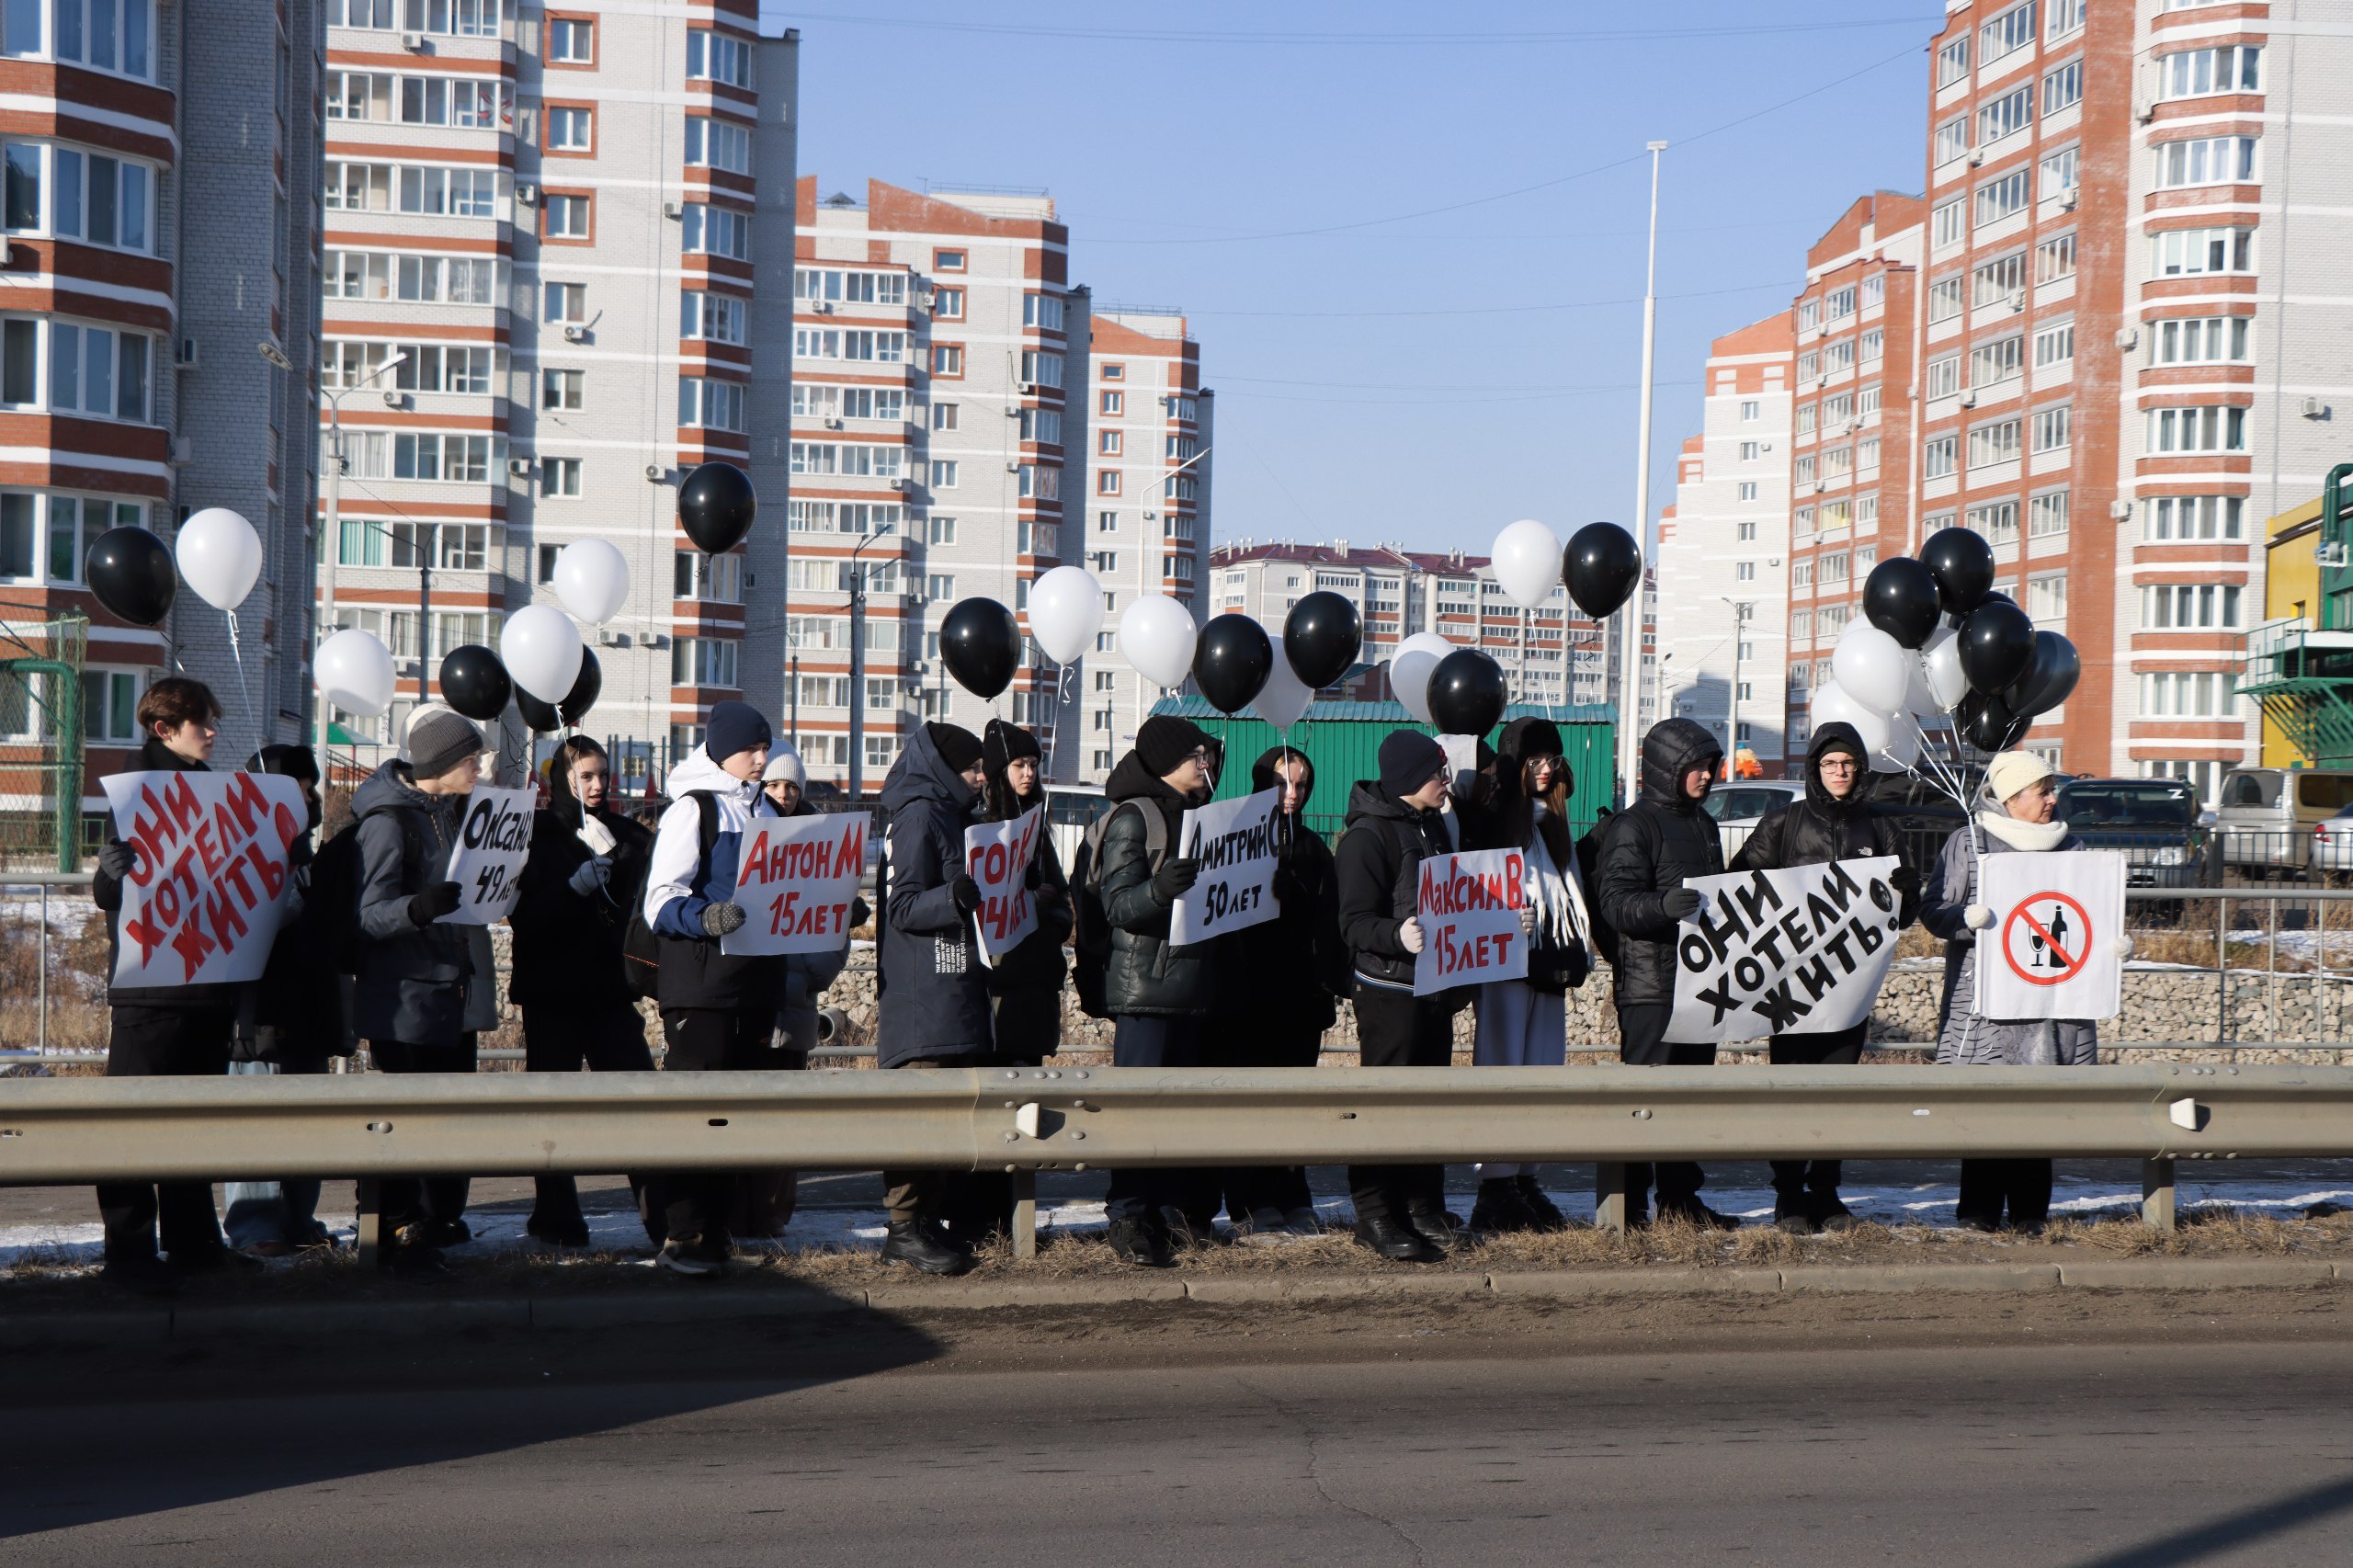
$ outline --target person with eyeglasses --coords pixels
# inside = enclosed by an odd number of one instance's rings
[[[1765,816],[1732,860],[1731,870],[1778,869],[1841,860],[1900,855],[1900,844],[1893,821],[1870,811],[1870,754],[1858,731],[1845,722],[1828,722],[1814,731],[1804,764],[1804,795]],[[1785,1233],[1801,1235],[1849,1229],[1859,1221],[1838,1196],[1842,1165],[1836,1159],[1771,1161],[1776,1198],[1775,1224]],[[1775,1065],[1853,1065],[1859,1063],[1869,1019],[1843,1030],[1774,1034],[1768,1044],[1768,1061]],[[1900,866],[1889,880],[1901,897],[1897,929],[1912,923],[1918,912],[1922,876],[1910,866]]]

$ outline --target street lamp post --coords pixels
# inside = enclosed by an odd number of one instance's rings
[[[853,802],[862,797],[863,766],[863,630],[866,597],[862,551],[881,536],[868,533],[854,549],[850,561],[851,569],[849,632],[850,636],[850,675],[848,794]]]
[[[1622,663],[1620,697],[1620,768],[1629,804],[1639,794],[1639,721],[1643,615],[1646,597],[1644,582],[1650,567],[1649,507],[1656,301],[1656,246],[1660,155],[1668,144],[1662,140],[1646,143],[1652,160],[1647,273],[1643,307],[1638,427],[1638,472],[1633,531],[1643,567],[1625,611],[1625,623],[1621,633]]]
[[[339,416],[341,399],[407,360],[405,351],[393,354],[361,379],[329,397],[331,433],[324,521],[325,540],[322,554],[321,605],[312,638],[313,656],[324,637],[318,629],[334,627],[335,617],[336,566],[340,550],[339,487],[347,460]],[[323,774],[331,774],[327,760],[331,748],[332,703],[323,690],[316,693],[315,709],[319,759]]]
[[[1720,596],[1720,600],[1732,608],[1734,613],[1733,669],[1728,699],[1725,780],[1729,782],[1737,778],[1738,719],[1742,654],[1742,639],[1745,634],[1745,622],[1742,618],[1745,606],[1727,596]]]

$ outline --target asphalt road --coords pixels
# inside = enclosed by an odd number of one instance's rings
[[[2353,1310],[2309,1294],[2239,1307],[2116,1298],[2086,1307],[1995,1296],[1881,1305],[1601,1304],[1511,1321],[1401,1309],[1356,1320],[1199,1315],[1035,1317],[967,1335],[936,1323],[787,1324],[306,1348],[257,1335],[245,1345],[0,1356],[9,1439],[0,1461],[0,1562],[216,1565],[926,1563],[1395,1564],[1901,1563],[2115,1568],[2342,1562],[2353,1507]]]

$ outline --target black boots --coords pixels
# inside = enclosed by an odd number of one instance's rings
[[[1414,1263],[1436,1263],[1443,1260],[1447,1253],[1415,1228],[1409,1227],[1384,1214],[1358,1219],[1353,1230],[1358,1242],[1389,1260]]]
[[[892,1220],[881,1251],[883,1260],[906,1263],[924,1274],[945,1276],[961,1275],[973,1267],[972,1255],[952,1244],[936,1222],[926,1218],[907,1221]]]
[[[1139,1267],[1163,1268],[1173,1267],[1175,1262],[1166,1233],[1148,1218],[1115,1218],[1108,1224],[1108,1239],[1113,1251],[1121,1260]]]
[[[1469,1223],[1470,1231],[1484,1234],[1538,1231],[1538,1217],[1515,1176],[1482,1179]]]

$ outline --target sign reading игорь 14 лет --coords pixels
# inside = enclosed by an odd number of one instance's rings
[[[1677,964],[1675,1004],[1666,1039],[1682,1043],[1725,1042],[1780,1034],[1825,1032],[1847,1028],[1867,1018],[1893,957],[1900,899],[1888,879],[1901,862],[1894,857],[1876,857],[1792,868],[1686,879],[1685,886],[1702,894],[1702,910],[1684,922],[1677,939]]]

